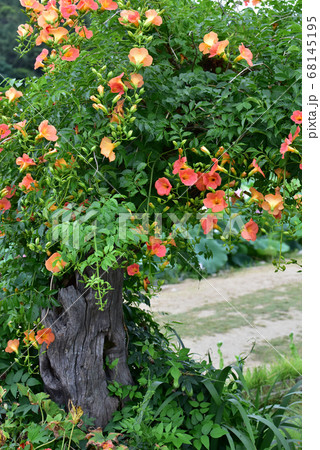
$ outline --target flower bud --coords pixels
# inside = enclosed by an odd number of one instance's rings
[[[215,156],[218,157],[224,152],[224,147],[220,146],[222,147],[219,147],[219,149],[216,153]]]
[[[99,103],[100,101],[96,96],[92,95],[91,97],[90,95],[90,100],[96,103]]]
[[[210,153],[208,149],[204,146],[203,145],[200,149],[202,152],[210,156]]]
[[[100,96],[101,94],[101,97],[104,93],[104,86],[100,85],[99,85],[97,89]]]
[[[121,99],[121,94],[119,94],[115,97],[114,98],[112,101],[112,105],[113,104],[117,102]]]

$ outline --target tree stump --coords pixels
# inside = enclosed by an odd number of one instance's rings
[[[74,285],[60,289],[58,296],[61,307],[55,307],[46,314],[43,314],[45,327],[50,327],[55,335],[55,340],[40,357],[40,373],[44,383],[45,390],[56,403],[66,406],[71,398],[75,406],[81,406],[85,414],[95,419],[95,425],[103,428],[109,421],[113,412],[119,407],[119,400],[108,395],[107,384],[113,381],[127,385],[133,382],[127,363],[126,338],[123,317],[122,301],[123,269],[117,269],[101,275],[113,288],[107,295],[107,303],[103,311],[99,310],[96,304],[95,291],[91,288],[86,288],[79,274],[75,272]],[[110,364],[118,358],[118,363],[115,368],[111,370],[105,366],[106,356]],[[45,351],[45,343],[41,349]]]

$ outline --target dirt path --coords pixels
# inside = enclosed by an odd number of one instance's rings
[[[226,364],[235,361],[235,355],[245,355],[251,348],[254,341],[259,348],[265,347],[273,348],[275,355],[282,354],[282,349],[279,343],[292,332],[299,340],[301,336],[301,300],[300,296],[301,282],[301,274],[297,265],[289,265],[284,272],[275,272],[272,264],[264,264],[259,266],[226,272],[199,282],[195,280],[186,280],[178,284],[165,285],[160,294],[152,300],[151,308],[162,322],[179,321],[184,323],[176,327],[185,345],[190,348],[197,358],[204,358],[209,350],[214,364],[218,366],[217,343],[223,341],[222,352]],[[264,362],[262,355],[254,357],[250,355],[247,361],[247,367],[258,365]]]

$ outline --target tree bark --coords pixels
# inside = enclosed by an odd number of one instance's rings
[[[95,419],[95,425],[104,428],[119,405],[119,399],[109,396],[107,388],[108,382],[115,381],[127,385],[133,382],[127,363],[126,339],[123,319],[122,298],[123,274],[122,268],[109,271],[101,276],[110,283],[113,289],[107,295],[107,303],[103,311],[99,311],[95,297],[96,291],[90,288],[85,288],[85,283],[81,282],[81,276],[76,272],[74,285],[59,290],[58,299],[62,307],[55,307],[44,316],[44,326],[52,329],[55,336],[55,340],[40,357],[40,373],[44,383],[45,390],[56,403],[66,406],[71,398],[75,406],[81,406],[85,414]],[[111,370],[104,365],[107,356],[110,364],[117,358],[119,363]],[[45,351],[45,343],[41,349]]]

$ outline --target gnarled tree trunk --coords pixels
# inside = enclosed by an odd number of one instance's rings
[[[60,289],[58,297],[61,307],[56,307],[44,315],[44,327],[50,327],[55,335],[55,340],[40,357],[40,371],[46,391],[54,401],[61,405],[67,405],[70,398],[75,406],[81,406],[85,414],[95,419],[95,426],[104,427],[110,419],[112,414],[118,407],[119,400],[108,395],[107,386],[108,382],[113,381],[128,385],[133,383],[132,379],[126,360],[126,339],[123,319],[122,298],[123,272],[120,268],[101,275],[104,279],[110,283],[113,289],[107,295],[107,303],[103,311],[99,311],[95,297],[96,291],[90,288],[86,288],[77,272],[74,285]],[[115,368],[111,370],[105,367],[106,356],[111,364],[115,359],[119,360]]]

